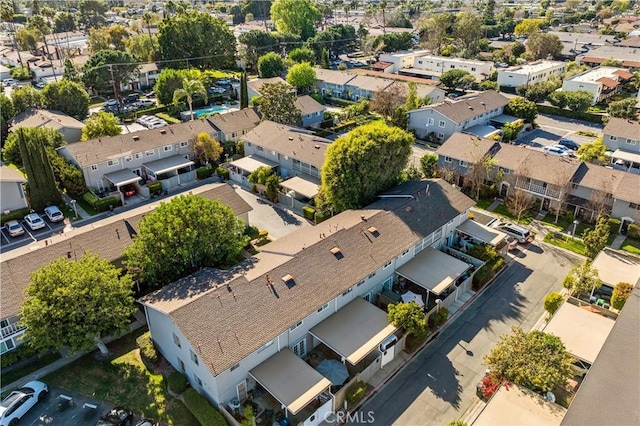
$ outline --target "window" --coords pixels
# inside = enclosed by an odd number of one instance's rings
[[[461,167],[467,167],[468,165],[469,164],[465,161],[461,160],[459,160],[459,163]]]
[[[188,146],[189,144],[189,142],[187,141],[182,141],[184,142],[180,142],[180,147],[182,147],[183,148]]]
[[[163,151],[166,152],[172,151],[173,147],[172,145],[168,145],[163,147]]]
[[[502,171],[504,175],[506,175],[510,174],[510,169],[505,168],[501,168],[501,172]]]
[[[201,379],[197,376],[194,375],[194,377],[196,380],[198,384],[198,386],[202,388],[203,386]]]
[[[153,156],[154,154],[154,150],[149,150],[145,151],[145,156]]]
[[[626,143],[632,145],[636,145],[637,141],[636,140],[628,139],[627,139]]]
[[[471,71],[476,71],[476,68],[475,67],[471,67]]]
[[[445,126],[445,121],[441,120],[439,122],[439,127],[444,128]]]
[[[293,331],[298,328],[303,324],[303,320],[300,321],[294,325],[290,327],[290,331]]]
[[[256,146],[256,151],[264,151],[264,148],[260,146]]]
[[[629,207],[637,210],[640,209],[640,205],[639,205],[635,203],[629,203]]]
[[[345,290],[342,294],[342,296],[346,296],[348,294],[353,291],[353,287],[348,288],[346,291]]]
[[[378,272],[374,272],[368,276],[368,280],[369,279],[373,278],[376,274]]]
[[[305,339],[303,339],[292,347],[294,354],[301,358],[305,356],[306,354],[306,343]]]
[[[135,155],[135,159],[139,159],[143,158],[143,153],[136,153]]]
[[[392,261],[390,261],[386,263],[383,268],[385,269],[389,267],[392,263]]]
[[[450,163],[452,162],[452,158],[447,156],[446,157],[445,155],[444,160],[446,163]]]
[[[364,280],[360,280],[357,284],[358,287],[364,284],[365,280],[363,279]]]
[[[317,311],[318,314],[327,309],[329,305],[329,303],[326,303],[326,304],[319,308]]]
[[[260,348],[258,349],[258,353],[263,351],[267,349],[269,347],[274,344],[274,340],[271,340],[265,344]]]
[[[616,137],[618,136],[610,135],[609,138],[612,141],[617,141],[618,138]]]
[[[404,251],[401,255],[401,257],[403,257],[408,254],[410,250],[408,249]]]
[[[455,65],[451,64],[453,65],[450,65],[450,68],[453,69],[455,68]]]
[[[362,296],[362,298],[368,302],[370,302],[370,298],[371,294],[370,292]]]
[[[173,340],[176,345],[176,346],[181,347],[181,343],[179,338],[174,332],[173,334]]]
[[[249,142],[247,142],[247,146],[250,147],[253,145]]]
[[[93,171],[97,171],[98,169],[98,165],[91,165],[91,170]]]
[[[186,368],[184,363],[179,357],[178,360],[179,367],[184,373],[186,370]]]
[[[193,362],[197,365],[199,365],[198,357],[191,349],[190,352],[190,357]]]
[[[434,119],[432,118],[428,118],[428,120],[427,124],[429,125],[433,125],[434,123]]]
[[[133,157],[130,155],[126,156],[125,157],[125,161],[127,161],[128,162],[133,160]]]
[[[119,164],[119,160],[115,159],[116,160],[109,160],[107,163],[108,167],[111,167]]]
[[[440,139],[444,139],[445,137],[446,136],[442,133],[438,133],[438,138]]]
[[[237,369],[237,367],[238,369],[240,365],[239,363],[234,365],[230,368],[230,371],[233,371]]]

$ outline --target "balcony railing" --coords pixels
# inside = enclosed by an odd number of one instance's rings
[[[19,323],[14,323],[4,327],[2,327],[0,331],[3,339],[23,331],[27,328],[24,326],[19,325]]]
[[[550,188],[547,186],[537,184],[530,182],[522,181],[518,180],[515,186],[520,189],[550,198],[559,199],[560,193],[559,189]]]

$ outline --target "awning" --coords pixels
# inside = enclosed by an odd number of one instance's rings
[[[311,334],[353,365],[355,365],[363,359],[396,330],[395,326],[388,321],[386,313],[372,304],[361,298],[356,298],[340,310],[311,329]]]
[[[638,154],[618,149],[612,154],[611,153],[611,158],[617,159],[621,159],[627,161],[636,163],[640,163],[640,154]]]
[[[319,395],[331,386],[331,382],[294,354],[288,349],[284,349],[271,357],[249,372],[251,376],[294,415],[315,399]]]
[[[310,199],[314,197],[318,194],[320,181],[311,177],[301,177],[297,176],[282,182],[280,185],[285,188],[303,196]]]
[[[429,247],[422,251],[410,261],[399,268],[396,272],[400,275],[406,278],[438,295],[445,291],[459,276],[469,269],[470,265],[444,253]]]
[[[617,87],[620,83],[610,78],[606,77],[602,77],[596,80],[596,81],[601,83],[607,87],[609,88],[613,88]]]
[[[266,166],[272,168],[278,166],[278,163],[265,159],[259,157],[247,156],[234,161],[229,164],[250,173],[254,171],[260,167]]]
[[[506,124],[509,123],[514,122],[521,119],[517,118],[517,117],[506,114],[501,114],[501,115],[491,118],[490,121],[502,124]]]
[[[592,364],[603,346],[615,323],[613,319],[605,317],[597,313],[591,312],[584,308],[565,302],[547,324],[543,331],[554,335],[560,338],[570,354],[582,360]]]
[[[126,170],[121,170],[109,173],[103,176],[108,180],[114,185],[118,187],[127,184],[134,183],[142,179],[142,178],[134,173],[128,169],[124,169]]]
[[[507,235],[499,230],[489,227],[471,220],[467,220],[460,225],[456,229],[463,233],[472,237],[482,242],[495,246],[505,239]]]
[[[194,163],[193,161],[186,159],[183,156],[177,155],[173,156],[143,164],[143,166],[156,175],[164,173],[193,165]]]
[[[492,126],[488,125],[476,125],[464,130],[464,133],[470,134],[484,138],[487,138],[492,135],[500,133],[500,130]]]

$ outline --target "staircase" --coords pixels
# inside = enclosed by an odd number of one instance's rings
[[[449,316],[451,316],[465,304],[475,293],[475,292],[469,289],[465,292],[461,294],[455,302],[448,308],[450,313]]]

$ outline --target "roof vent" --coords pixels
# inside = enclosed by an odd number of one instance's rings
[[[291,135],[288,139],[291,141],[295,140],[294,139]]]
[[[405,206],[405,211],[408,212],[413,212],[414,209],[412,208],[414,207],[408,206],[406,208]]]
[[[134,141],[139,141],[140,137],[137,135],[135,135],[132,137]]]
[[[469,105],[468,108],[469,110],[473,110],[473,107]]]
[[[320,149],[320,145],[317,144],[315,145],[314,146],[315,149]]]
[[[294,278],[291,274],[288,274],[284,276],[283,275],[282,280],[287,287],[288,288],[290,289],[296,285]]]
[[[486,105],[485,102],[480,102],[481,105]]]
[[[380,235],[379,232],[376,227],[372,226],[367,229],[374,237],[378,237]]]
[[[336,258],[338,260],[342,259],[344,256],[338,246],[337,246],[335,247],[334,247],[330,250],[331,252]]]
[[[159,132],[164,135],[165,134],[167,133],[165,129],[163,129]]]

